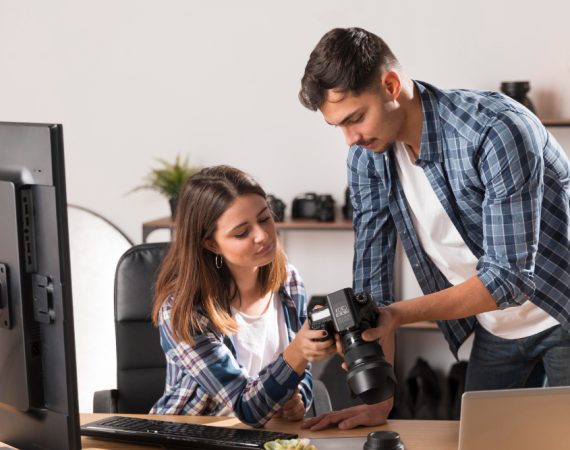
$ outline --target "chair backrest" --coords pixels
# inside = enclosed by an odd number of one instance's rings
[[[147,413],[164,391],[166,364],[164,353],[161,347],[158,329],[152,324],[151,317],[155,280],[167,247],[168,243],[152,243],[134,246],[125,253],[118,262],[115,280],[115,320],[117,364],[118,413]]]

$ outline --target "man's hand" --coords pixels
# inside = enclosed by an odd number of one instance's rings
[[[349,429],[361,426],[376,426],[386,423],[387,417],[393,406],[393,400],[392,398],[383,402],[371,405],[360,405],[319,415],[319,416],[305,420],[301,428],[308,428],[312,431],[318,431],[332,426],[337,425],[339,429]]]
[[[376,327],[367,329],[362,332],[362,337],[366,342],[379,341],[387,361],[393,365],[394,357],[394,338],[396,329],[401,325],[392,307],[390,306],[378,308],[379,316],[377,322]],[[339,353],[344,359],[344,353],[339,335],[335,332],[335,341],[337,353]],[[346,363],[342,362],[342,368],[347,371]]]
[[[372,328],[362,331],[362,338],[367,341],[379,340],[382,347],[388,345],[392,342],[395,331],[401,325],[391,304],[390,306],[382,307],[378,308],[379,317],[375,328]]]

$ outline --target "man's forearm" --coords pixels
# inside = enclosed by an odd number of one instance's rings
[[[498,309],[495,301],[478,277],[475,276],[457,285],[435,293],[412,299],[393,303],[389,306],[397,321],[399,326],[410,323],[428,320],[447,320],[468,317],[472,315]]]

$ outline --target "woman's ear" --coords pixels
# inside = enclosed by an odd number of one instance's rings
[[[214,240],[212,239],[205,239],[203,242],[203,246],[208,250],[216,254],[220,253],[219,252],[218,246]]]

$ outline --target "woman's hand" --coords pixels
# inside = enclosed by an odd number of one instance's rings
[[[303,419],[305,414],[305,406],[301,395],[298,389],[296,389],[292,396],[275,415],[274,417],[281,417],[287,420],[292,421],[299,421]]]
[[[300,376],[309,362],[319,361],[329,357],[336,352],[335,342],[332,336],[328,337],[326,331],[320,330],[310,330],[308,323],[308,319],[297,333],[294,339],[285,350],[283,353],[283,358]],[[314,339],[321,339],[325,337],[329,338],[325,341],[317,341]]]

